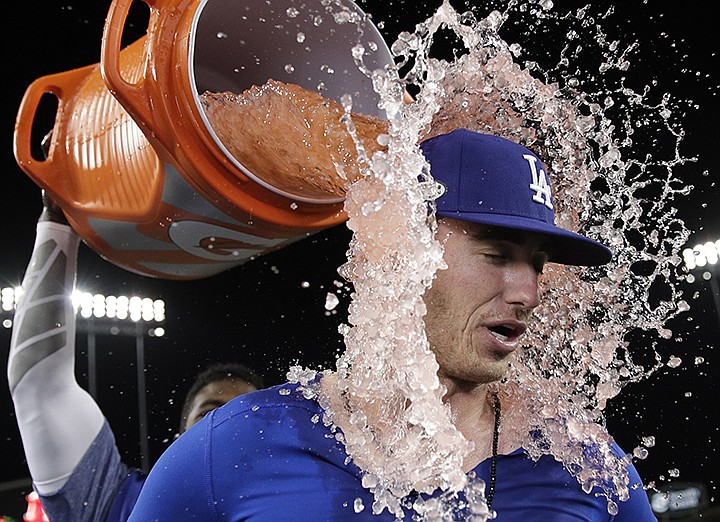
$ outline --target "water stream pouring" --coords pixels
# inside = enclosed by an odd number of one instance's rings
[[[342,197],[335,193],[291,190],[277,182],[273,172],[245,166],[243,159],[233,156],[210,122],[201,98],[205,91],[240,93],[270,79],[298,85],[334,101],[350,93],[354,112],[384,118],[370,80],[356,67],[351,50],[358,42],[366,48],[365,64],[372,70],[392,63],[391,55],[376,27],[352,1],[344,0],[329,2],[289,0],[145,0],[150,7],[148,34],[121,51],[121,38],[132,0],[115,0],[110,7],[103,38],[101,63],[40,78],[28,87],[18,112],[15,136],[15,153],[19,166],[62,207],[73,227],[95,251],[117,265],[140,274],[170,279],[192,279],[206,277],[343,221]],[[48,92],[59,99],[47,160],[40,161],[31,155],[31,132],[40,100]],[[286,137],[272,135],[279,142]]]

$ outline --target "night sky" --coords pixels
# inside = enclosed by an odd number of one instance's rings
[[[334,284],[341,280],[336,271],[345,258],[349,233],[342,225],[208,279],[193,281],[166,281],[137,276],[106,262],[84,245],[80,252],[78,287],[91,292],[147,296],[165,299],[168,313],[165,338],[145,337],[147,398],[149,411],[150,460],[156,460],[176,432],[182,400],[195,374],[212,361],[238,360],[256,369],[269,385],[281,382],[289,366],[296,363],[317,368],[331,366],[343,346],[336,327],[343,319],[350,293]],[[720,391],[719,322],[708,282],[698,282],[681,286],[692,310],[671,323],[676,338],[662,355],[676,354],[685,361],[679,368],[663,368],[646,381],[629,387],[608,407],[608,425],[623,449],[632,450],[643,436],[654,435],[657,441],[648,460],[637,464],[643,480],[662,484],[674,467],[681,471],[676,481],[705,482],[718,503],[718,479],[720,428],[716,399]],[[691,232],[690,245],[720,238],[719,190],[715,157],[720,139],[718,101],[720,85],[716,18],[708,12],[689,7],[695,3],[660,0],[628,0],[619,4],[608,30],[613,38],[640,42],[627,75],[631,83],[657,81],[659,90],[692,102],[685,118],[682,155],[698,159],[682,168],[683,179],[696,187],[679,206],[679,214]],[[37,77],[99,62],[102,29],[109,2],[28,0],[10,3],[3,18],[4,102],[2,106],[2,180],[0,280],[3,286],[19,285],[33,244],[35,223],[41,209],[39,190],[15,163],[12,150],[13,125],[24,89]],[[97,365],[98,401],[113,427],[126,462],[139,466],[138,420],[135,337],[99,335]],[[26,490],[28,474],[5,380],[0,386],[3,470],[0,513],[20,517],[19,507],[10,504]],[[439,1],[393,0],[366,0],[359,5],[382,25],[387,42],[392,42],[400,30],[410,30],[439,6]],[[88,384],[86,333],[78,332],[77,376],[82,385]],[[132,11],[125,37],[129,42],[145,33],[145,8]],[[565,35],[537,35],[537,49],[557,49]],[[342,303],[330,314],[323,307],[328,291],[338,294]],[[1,358],[6,359],[11,331],[0,327]],[[565,11],[584,3],[556,0],[556,10]],[[476,0],[464,3],[453,1],[455,8],[486,5]],[[593,1],[594,11],[603,12],[607,3]],[[525,47],[535,45],[526,38]]]

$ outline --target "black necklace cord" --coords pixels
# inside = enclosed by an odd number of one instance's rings
[[[498,446],[501,417],[501,404],[498,395],[493,393],[493,399],[495,418],[493,432],[492,451],[490,475],[490,481],[488,491],[486,498],[488,509],[491,509],[492,504],[495,492],[497,473],[497,466]]]

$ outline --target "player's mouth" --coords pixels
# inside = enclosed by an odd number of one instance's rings
[[[486,325],[488,332],[496,339],[497,343],[507,350],[513,350],[517,347],[517,343],[519,339],[526,330],[526,326],[524,323],[513,320],[511,321],[502,321]]]

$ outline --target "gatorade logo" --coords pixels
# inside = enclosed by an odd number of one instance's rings
[[[188,221],[173,222],[169,230],[169,236],[173,243],[183,250],[198,257],[216,261],[244,260],[262,253],[280,244],[288,241],[288,239],[269,239],[253,235],[236,230],[198,221]]]
[[[522,156],[528,163],[530,167],[532,176],[532,183],[530,183],[529,187],[534,193],[532,197],[533,201],[545,205],[548,209],[552,210],[553,208],[551,196],[551,189],[545,171],[537,166],[538,159],[534,155],[526,154]]]

